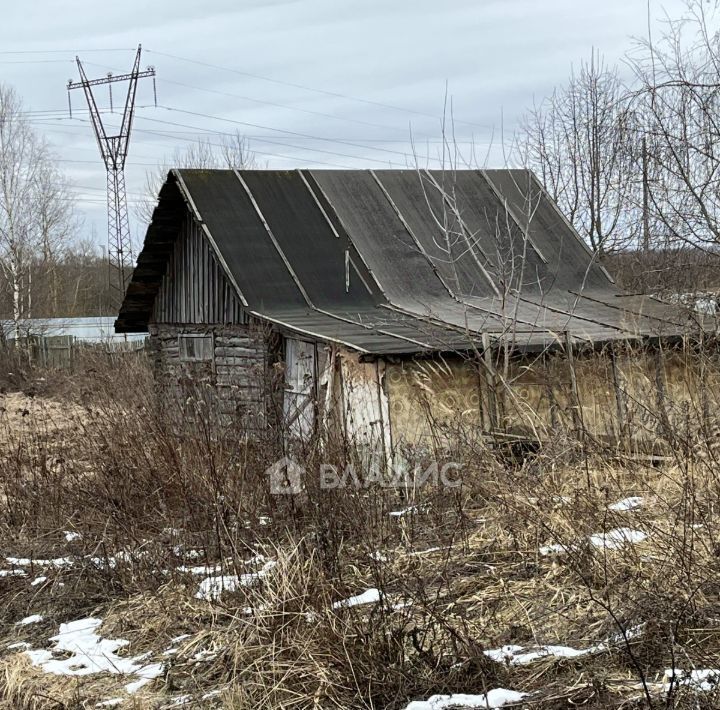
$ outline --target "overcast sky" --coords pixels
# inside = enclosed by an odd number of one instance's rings
[[[130,200],[139,198],[145,185],[145,172],[197,136],[242,130],[262,163],[273,168],[318,167],[380,168],[413,164],[411,135],[420,163],[439,166],[441,123],[446,86],[452,100],[455,138],[467,156],[474,147],[477,162],[484,163],[491,142],[489,165],[502,166],[501,134],[510,135],[524,109],[566,81],[571,68],[596,48],[611,62],[620,60],[631,44],[630,37],[647,33],[647,0],[354,0],[126,0],[118,4],[84,0],[28,0],[11,3],[5,0],[0,28],[0,81],[13,85],[22,94],[36,129],[46,135],[73,184],[88,231],[94,224],[101,242],[105,239],[105,176],[80,92],[73,92],[74,119],[68,118],[66,82],[78,76],[73,58],[78,52],[90,77],[129,71],[138,42],[143,44],[143,64],[156,66],[158,108],[154,106],[151,80],[141,83],[127,174]],[[682,0],[651,1],[652,16],[680,16],[684,6]],[[108,106],[107,88],[98,89],[99,102]],[[114,98],[118,106],[123,88],[116,84]],[[106,115],[110,132],[118,118]]]

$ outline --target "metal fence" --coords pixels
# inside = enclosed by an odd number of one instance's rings
[[[78,356],[81,351],[100,351],[110,354],[119,354],[142,352],[145,348],[146,340],[123,341],[115,340],[104,342],[88,342],[69,335],[52,336],[44,335],[32,335],[17,341],[10,341],[9,346],[15,348],[17,352],[25,355],[32,365],[45,368],[66,369],[72,368]]]

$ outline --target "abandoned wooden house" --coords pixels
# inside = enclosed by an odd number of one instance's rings
[[[184,397],[201,387],[211,406],[229,418],[255,426],[283,424],[290,433],[303,437],[332,419],[347,434],[393,447],[422,442],[437,434],[443,422],[457,419],[481,432],[540,432],[561,417],[580,422],[600,436],[618,436],[631,422],[652,431],[653,422],[642,422],[648,405],[662,395],[692,396],[682,349],[666,350],[704,326],[685,312],[648,296],[623,294],[530,172],[519,170],[246,171],[171,170],[165,182],[116,323],[118,333],[149,332],[159,387],[168,395]]]

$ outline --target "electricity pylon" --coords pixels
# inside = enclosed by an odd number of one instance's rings
[[[141,45],[139,45],[131,72],[119,75],[108,74],[100,79],[88,79],[80,59],[76,57],[80,81],[69,80],[67,90],[83,88],[94,131],[107,174],[108,240],[108,256],[112,306],[119,309],[134,265],[128,212],[124,170],[128,151],[135,106],[137,83],[140,78],[152,77],[156,106],[155,70],[152,66],[140,72]],[[128,88],[119,133],[110,136],[106,130],[92,90],[92,86],[108,85],[110,94],[110,110],[113,111],[112,83],[128,81]],[[68,92],[70,111],[72,117],[72,106]]]

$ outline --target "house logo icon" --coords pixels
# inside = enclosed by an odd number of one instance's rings
[[[283,457],[264,471],[270,477],[270,491],[272,495],[295,495],[301,493],[303,489],[303,485],[302,481],[305,473],[305,469],[288,457]]]

